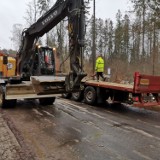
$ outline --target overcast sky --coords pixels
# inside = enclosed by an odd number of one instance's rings
[[[7,49],[11,48],[14,49],[14,47],[10,38],[12,35],[12,28],[14,24],[25,24],[25,22],[24,18],[27,6],[26,4],[27,4],[32,0],[3,0],[2,2],[1,0],[0,19],[0,49],[6,48]],[[108,18],[109,18],[114,21],[115,20],[115,16],[119,8],[123,13],[128,10],[128,5],[129,7],[128,1],[130,0],[96,0],[96,17],[105,19]],[[90,1],[91,5],[93,4],[93,1]]]

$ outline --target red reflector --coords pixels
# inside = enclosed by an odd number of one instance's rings
[[[138,102],[139,100],[139,98],[137,97],[133,97],[133,101],[134,101]]]

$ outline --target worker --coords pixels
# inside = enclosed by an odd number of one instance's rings
[[[105,78],[103,74],[104,70],[104,59],[102,58],[102,54],[99,54],[96,60],[95,72],[96,72],[97,81],[99,81],[99,76],[101,76],[105,82]]]

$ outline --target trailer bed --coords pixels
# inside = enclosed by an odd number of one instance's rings
[[[97,82],[96,80],[87,80],[89,81],[85,81],[86,86],[87,85],[91,85],[92,86],[105,88],[118,90],[130,92],[133,92],[133,85],[131,84],[123,84],[119,83],[107,82],[101,81]]]
[[[139,72],[135,72],[134,77],[134,83],[132,84],[124,84],[112,82],[107,82],[101,81],[97,82],[96,80],[90,80],[82,81],[87,85],[92,85],[92,86],[105,88],[118,90],[123,91],[127,91],[133,93],[160,93],[160,76],[146,75],[140,74]]]

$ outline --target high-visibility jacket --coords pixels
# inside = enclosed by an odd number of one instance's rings
[[[98,72],[104,72],[104,61],[102,57],[98,57],[96,61],[95,71]]]

